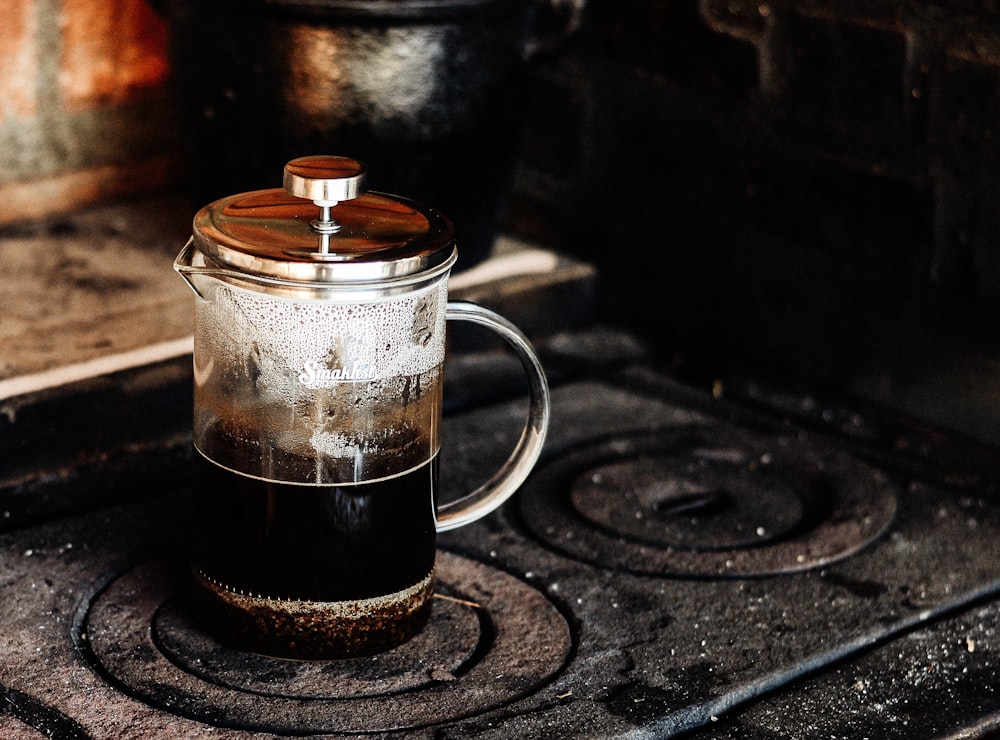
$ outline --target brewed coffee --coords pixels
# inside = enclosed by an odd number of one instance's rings
[[[433,570],[435,546],[434,496],[438,477],[437,457],[407,473],[378,481],[357,484],[312,486],[265,481],[227,471],[195,452],[194,507],[198,514],[193,520],[192,563],[202,576],[227,591],[272,599],[333,602],[371,598],[404,590],[425,578]]]
[[[193,489],[195,516],[192,522],[191,563],[194,573],[195,599],[199,614],[220,639],[257,652],[297,659],[330,659],[363,656],[391,648],[412,637],[426,621],[432,589],[436,538],[434,507],[438,478],[437,457],[403,474],[358,484],[312,485],[280,483],[236,474],[210,461],[195,450]]]

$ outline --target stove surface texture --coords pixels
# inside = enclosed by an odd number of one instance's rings
[[[578,738],[985,737],[1000,724],[1000,633],[1000,513],[989,482],[989,455],[963,464],[960,444],[852,415],[852,431],[701,394],[641,369],[559,382],[554,392],[553,426],[542,463],[517,496],[493,516],[439,538],[438,583],[430,624],[415,641],[384,655],[342,662],[302,663],[240,653],[205,636],[187,614],[182,553],[188,502],[184,484],[160,490],[136,478],[132,497],[6,530],[0,537],[3,577],[0,583],[0,736],[18,738],[354,736],[432,738]],[[445,420],[442,462],[444,496],[455,496],[483,479],[505,457],[520,430],[524,401],[502,400],[451,411]]]

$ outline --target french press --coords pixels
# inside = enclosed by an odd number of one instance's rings
[[[194,362],[194,476],[190,555],[196,608],[218,632],[246,649],[291,658],[338,658],[369,654],[400,644],[418,631],[426,619],[433,588],[436,533],[471,523],[499,507],[524,481],[541,452],[549,419],[548,385],[537,357],[524,335],[496,313],[472,304],[447,302],[448,276],[457,255],[453,229],[448,219],[434,209],[400,197],[365,191],[365,165],[344,157],[314,156],[294,160],[284,167],[284,188],[237,194],[206,205],[194,218],[193,235],[174,263],[196,294]],[[530,407],[522,435],[506,463],[481,487],[458,500],[439,506],[437,499],[446,320],[470,321],[499,333],[519,356],[529,381]]]

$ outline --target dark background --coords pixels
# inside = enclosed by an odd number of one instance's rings
[[[814,2],[724,2],[684,0],[591,0],[580,32],[568,43],[534,61],[516,188],[506,227],[592,261],[600,268],[603,316],[636,329],[654,344],[660,361],[676,375],[700,383],[756,377],[870,399],[997,442],[997,300],[1000,294],[995,193],[1000,92],[1000,17],[994,3]]]

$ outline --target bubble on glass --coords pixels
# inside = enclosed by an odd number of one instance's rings
[[[438,449],[436,422],[440,407],[447,284],[442,281],[428,289],[370,303],[296,301],[223,284],[198,309],[195,437],[200,450],[220,464],[256,477],[314,483],[370,479],[394,475],[426,462]]]

